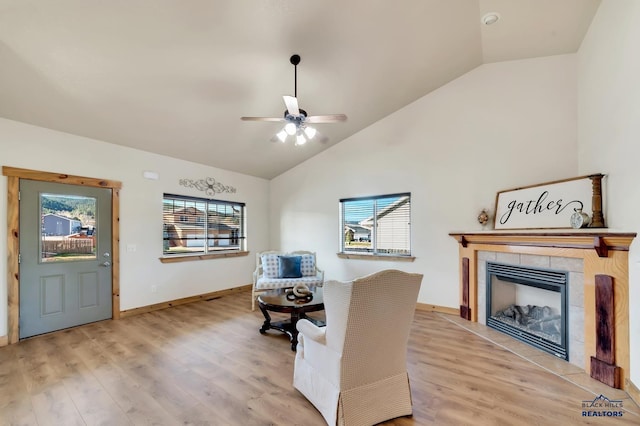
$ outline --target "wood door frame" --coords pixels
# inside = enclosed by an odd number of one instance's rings
[[[8,178],[7,189],[7,275],[8,309],[8,343],[13,344],[19,341],[19,288],[20,283],[19,270],[19,227],[20,223],[19,216],[19,189],[20,179],[59,183],[112,189],[111,205],[112,219],[112,319],[120,319],[119,270],[119,192],[122,186],[121,182],[112,180],[100,179],[3,166],[2,174]]]

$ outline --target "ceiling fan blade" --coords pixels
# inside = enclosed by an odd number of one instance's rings
[[[241,117],[241,120],[246,121],[255,121],[274,122],[283,122],[287,121],[283,118],[267,117]]]
[[[288,96],[283,96],[283,97],[288,113],[294,116],[296,116],[300,115],[297,98],[296,97]]]
[[[347,116],[344,114],[333,114],[331,115],[326,115],[310,116],[305,119],[305,122],[310,123],[329,123],[345,121],[347,120]]]

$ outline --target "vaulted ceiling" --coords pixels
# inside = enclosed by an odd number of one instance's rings
[[[484,63],[576,52],[601,0],[406,0],[395,2],[380,0],[182,0],[0,0],[0,117],[265,178],[272,178],[463,74]],[[343,113],[349,117],[345,123],[316,125],[324,137],[300,146],[269,141],[281,127],[278,123],[242,122],[240,116],[282,116],[285,107],[281,95],[294,95],[294,72],[288,58],[296,52],[303,59],[298,67],[298,97],[300,106],[311,115]],[[490,11],[501,15],[494,25],[484,25],[481,18]]]

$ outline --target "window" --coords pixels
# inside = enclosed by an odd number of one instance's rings
[[[245,247],[245,204],[241,203],[164,194],[163,201],[163,255],[208,254],[232,251],[243,251]]]
[[[41,221],[40,262],[67,262],[76,260],[80,261],[96,259],[96,235],[88,233],[89,228],[94,229],[98,216],[95,214],[99,199],[89,196],[46,193],[40,193],[40,213]]]
[[[410,193],[404,193],[369,197],[340,199],[342,239],[341,250],[344,253],[356,253],[380,255],[411,256],[410,235]]]

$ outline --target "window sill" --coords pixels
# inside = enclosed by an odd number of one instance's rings
[[[226,258],[245,256],[249,255],[249,251],[237,251],[233,252],[214,253],[195,255],[179,255],[163,257],[159,258],[161,263],[174,263],[183,262],[204,260]]]
[[[413,256],[403,256],[385,255],[363,254],[348,253],[340,252],[336,254],[339,258],[346,259],[372,260],[398,261],[402,261],[413,262],[416,258]]]

